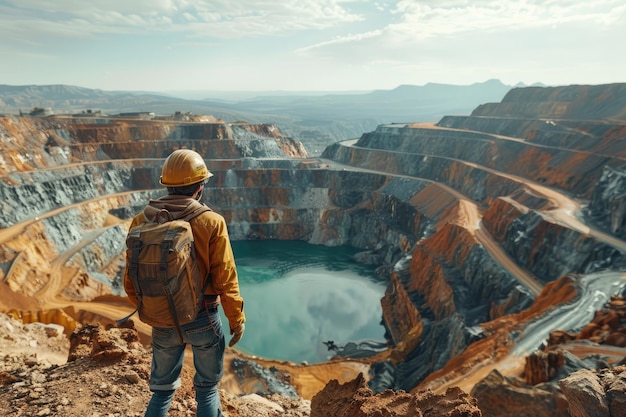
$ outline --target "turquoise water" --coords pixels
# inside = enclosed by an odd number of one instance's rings
[[[357,342],[366,339],[384,341],[384,327],[380,324],[382,316],[380,302],[385,290],[385,283],[375,278],[373,268],[355,263],[350,257],[357,251],[351,248],[339,247],[330,248],[298,241],[237,241],[233,245],[247,320],[245,334],[236,347],[243,352],[271,359],[315,363],[327,360],[333,355],[322,342],[332,340],[340,347],[351,341]]]

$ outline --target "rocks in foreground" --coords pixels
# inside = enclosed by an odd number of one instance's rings
[[[388,390],[375,394],[368,388],[364,377],[361,373],[357,378],[344,384],[339,384],[337,380],[333,380],[311,400],[311,417],[368,417],[383,416],[406,417],[433,417],[437,416],[472,417],[481,417],[482,413],[478,407],[476,400],[456,387],[451,388],[443,395],[438,395],[428,391],[412,394],[402,391],[396,391]]]
[[[606,369],[596,373],[586,369],[580,370],[559,381],[559,385],[568,401],[569,405],[568,411],[572,417],[626,417],[626,366],[618,366],[611,369]]]

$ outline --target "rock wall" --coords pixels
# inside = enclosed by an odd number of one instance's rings
[[[514,88],[507,93],[500,103],[491,103],[479,106],[472,112],[472,116],[491,116],[538,119],[545,118],[585,120],[626,120],[626,84],[622,83],[595,85],[573,85],[558,87],[536,87]]]
[[[602,175],[595,188],[588,204],[583,213],[593,222],[609,232],[621,238],[626,238],[626,171],[624,166],[617,168],[605,167]]]
[[[586,274],[608,269],[622,269],[625,265],[626,259],[623,255],[623,249],[598,240],[578,230],[571,230],[540,212],[530,211],[506,198],[501,198],[494,202],[484,214],[483,223],[492,235],[515,260],[529,270],[540,280],[545,283],[556,279],[569,273]]]
[[[503,117],[496,115],[484,115],[479,117],[471,116],[445,116],[436,125],[447,128],[465,129],[477,132],[484,132],[482,136],[489,136],[493,138],[518,138],[529,144],[546,146],[559,149],[583,151],[603,156],[616,157],[623,157],[625,151],[623,142],[624,128],[623,123],[604,120],[551,119],[549,114],[538,118]]]

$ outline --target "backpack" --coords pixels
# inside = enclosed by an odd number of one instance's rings
[[[138,299],[137,309],[117,322],[120,323],[126,321],[138,311],[140,320],[152,326],[163,327],[175,327],[182,342],[180,326],[191,322],[195,319],[203,301],[203,294],[210,281],[209,277],[201,277],[196,261],[196,254],[193,235],[189,220],[206,211],[210,211],[209,207],[198,203],[196,209],[189,215],[179,219],[173,219],[171,213],[164,209],[158,212],[154,222],[147,222],[133,227],[128,233],[126,241],[126,260],[128,267],[128,273],[136,292]]]

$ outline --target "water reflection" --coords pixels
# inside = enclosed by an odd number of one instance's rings
[[[326,360],[333,355],[323,343],[331,339],[340,346],[349,342],[367,339],[383,340],[384,328],[380,325],[381,317],[380,299],[384,293],[384,284],[375,280],[373,270],[350,260],[354,250],[349,248],[331,248],[309,245],[303,242],[256,241],[256,242],[233,242],[240,278],[241,292],[244,297],[247,320],[246,332],[240,344],[242,350],[262,357],[294,361],[307,361],[313,363]]]

